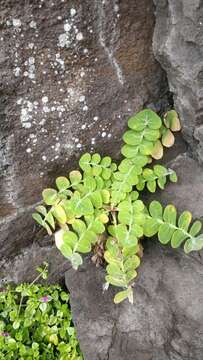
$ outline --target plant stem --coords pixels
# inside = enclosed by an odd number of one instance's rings
[[[47,269],[47,265],[45,265],[44,269],[32,282],[28,287],[29,288],[39,279],[41,278],[43,274]],[[21,292],[21,296],[18,310],[18,316],[19,316],[22,305],[23,300],[24,298],[24,294],[23,296]]]
[[[116,227],[117,224],[117,220],[116,216],[115,211],[112,211],[111,214],[112,214],[113,222]]]

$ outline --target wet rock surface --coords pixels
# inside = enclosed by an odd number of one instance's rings
[[[175,107],[179,113],[182,121],[183,130],[183,134],[189,145],[191,150],[198,160],[203,164],[203,129],[202,125],[203,121],[203,4],[202,0],[182,0],[178,1],[174,0],[154,0],[156,7],[156,25],[154,34],[153,45],[155,55],[158,60],[167,73],[170,89],[174,95]]]
[[[0,238],[1,256],[4,260],[3,264],[25,249],[26,253],[34,243],[44,237],[43,231],[39,236],[31,216],[34,207],[40,199],[40,194],[43,188],[52,186],[57,175],[64,175],[74,168],[81,153],[87,150],[99,152],[118,158],[122,134],[129,116],[149,103],[160,108],[160,100],[167,89],[165,77],[152,52],[152,37],[154,26],[154,9],[152,1],[146,0],[141,2],[132,0],[128,1],[65,1],[59,0],[33,1],[22,1],[7,0],[0,3],[0,111],[1,118],[0,129],[1,144],[0,149],[0,179],[1,185],[0,200],[1,204],[0,217]]]

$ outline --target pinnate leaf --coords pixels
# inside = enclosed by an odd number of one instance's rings
[[[163,156],[163,147],[160,141],[158,139],[154,145],[152,152],[151,150],[151,155],[154,159],[158,160],[162,158]]]
[[[202,223],[201,222],[197,220],[198,221],[195,221],[191,227],[190,231],[189,232],[190,235],[194,237],[195,236],[199,233],[202,227]]]
[[[154,201],[151,202],[149,206],[149,211],[151,216],[156,219],[162,219],[163,214],[163,210],[162,206],[159,202],[154,200]]]
[[[192,220],[192,214],[188,211],[184,211],[180,216],[178,222],[178,226],[182,229],[186,231],[187,231]]]
[[[81,182],[82,178],[82,173],[81,175],[80,171],[79,171],[73,170],[75,171],[71,171],[69,174],[69,178],[71,182],[71,185],[74,186],[78,185]]]
[[[144,225],[144,235],[148,237],[152,237],[153,236],[158,232],[160,224],[157,220],[158,219],[150,218],[148,219],[147,219]]]
[[[159,241],[163,244],[166,244],[170,242],[172,237],[175,230],[174,228],[169,225],[171,224],[165,223],[164,223],[160,225],[158,233],[158,237]]]
[[[41,215],[37,213],[33,213],[32,216],[33,218],[39,225],[44,226],[44,221]]]
[[[64,208],[59,204],[57,205],[56,205],[52,208],[52,212],[53,216],[57,219],[60,224],[65,224],[67,220],[66,214]]]
[[[44,190],[43,189],[42,195],[43,199],[45,203],[45,204],[50,205],[54,205],[56,203],[58,196],[58,194],[56,190],[54,189],[48,188]]]
[[[117,293],[114,298],[114,303],[117,304],[121,303],[121,302],[127,298],[129,299],[130,297],[131,301],[132,304],[133,300],[133,292],[131,287],[130,287],[126,290],[124,290]]]
[[[70,259],[73,269],[77,270],[80,265],[82,265],[83,261],[81,255],[77,253],[73,253]]]
[[[173,131],[180,131],[181,129],[181,127],[180,120],[179,120],[177,112],[175,110],[171,110],[167,112],[164,117],[164,122],[167,128],[169,128]]]
[[[172,132],[168,129],[166,130],[165,130],[163,135],[162,138],[162,143],[164,146],[169,148],[170,147],[174,145],[175,139],[175,138]]]
[[[69,180],[65,177],[61,176],[62,177],[58,177],[56,180],[56,185],[59,191],[63,191],[67,189],[68,188],[70,184]]]
[[[176,209],[174,205],[168,205],[164,210],[163,217],[164,221],[170,224],[176,225],[176,221],[177,213]]]
[[[198,237],[194,238],[190,238],[186,241],[184,246],[184,250],[186,254],[190,253],[192,251],[201,251],[199,250],[203,249],[203,234],[199,235]]]

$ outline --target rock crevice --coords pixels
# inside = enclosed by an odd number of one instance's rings
[[[183,130],[182,132],[185,139],[189,145],[192,152],[199,162],[203,163],[202,134],[203,110],[203,4],[201,0],[190,1],[160,0],[154,0],[156,8],[156,24],[154,33],[153,44],[154,53],[157,59],[165,70],[167,74],[170,89],[174,95],[174,99],[175,107],[179,113],[182,123]]]

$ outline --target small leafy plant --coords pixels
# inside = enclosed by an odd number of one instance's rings
[[[177,248],[183,244],[185,253],[193,251],[198,251],[203,248],[203,234],[198,235],[201,229],[201,222],[195,221],[191,227],[192,216],[189,211],[184,211],[178,218],[176,208],[172,205],[168,205],[164,209],[158,201],[152,201],[147,209],[140,197],[140,193],[145,189],[154,194],[157,188],[164,189],[167,181],[177,182],[177,176],[174,170],[166,168],[161,164],[150,165],[153,159],[158,160],[163,157],[163,147],[171,147],[174,143],[174,137],[173,133],[181,129],[180,123],[177,113],[173,110],[166,112],[163,120],[152,110],[146,109],[131,117],[128,122],[129,129],[124,133],[123,139],[125,143],[122,147],[121,152],[124,157],[118,165],[108,156],[102,158],[98,153],[92,154],[86,153],[78,160],[81,171],[75,170],[70,172],[67,177],[62,176],[56,179],[56,189],[50,188],[43,190],[42,195],[44,204],[37,207],[33,217],[51,235],[54,231],[56,246],[71,263],[75,270],[83,263],[81,255],[93,251],[93,261],[97,264],[101,263],[104,257],[106,264],[106,289],[110,284],[123,289],[115,295],[114,302],[118,303],[127,298],[133,304],[133,293],[132,289],[143,252],[142,241],[144,237],[152,237],[157,234],[160,242],[164,245],[170,243],[173,248]]]
[[[43,268],[38,268],[39,275],[32,284],[22,284],[16,287],[7,286],[0,289],[0,360],[34,360],[32,359],[41,360],[53,359],[66,360],[83,360],[72,322],[70,308],[68,303],[69,299],[69,295],[58,286],[48,286],[36,285],[35,283],[40,277],[47,278],[47,263]]]

